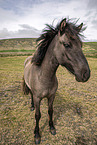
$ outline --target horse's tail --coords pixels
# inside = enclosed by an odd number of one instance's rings
[[[23,77],[22,82],[22,90],[25,95],[28,95],[30,91],[30,90],[26,84],[24,79],[24,75]]]

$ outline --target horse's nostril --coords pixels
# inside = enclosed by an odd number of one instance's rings
[[[84,78],[82,79],[85,79],[87,75],[87,72],[86,71],[84,72],[82,77]]]
[[[88,80],[90,76],[90,71],[86,70],[83,70],[82,73],[82,79],[84,82]]]

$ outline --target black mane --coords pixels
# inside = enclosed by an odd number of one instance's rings
[[[45,28],[42,35],[41,33],[41,35],[36,41],[40,43],[36,46],[38,47],[37,54],[34,55],[32,59],[32,63],[33,62],[37,65],[41,65],[41,64],[43,60],[49,45],[55,36],[58,32],[58,28],[57,27],[55,28],[51,25],[46,24],[47,28],[46,26],[46,30]]]
[[[60,25],[61,23],[64,19],[55,27],[55,28],[51,25],[46,24],[46,28],[44,29],[42,34],[41,35],[36,41],[40,43],[36,46],[38,47],[37,51],[34,55],[32,59],[32,63],[33,62],[37,65],[41,65],[42,62],[45,56],[47,50],[51,42],[60,29]],[[79,33],[81,32],[85,29],[81,29],[81,31],[79,31],[77,30],[76,21],[75,23],[71,23],[70,20],[67,20],[66,25],[67,31],[68,29],[68,32],[69,36],[71,32],[71,35],[74,34],[78,36],[82,34]],[[64,32],[65,34],[65,29],[61,32],[63,36]]]

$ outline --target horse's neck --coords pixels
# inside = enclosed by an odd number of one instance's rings
[[[42,63],[42,67],[41,65],[44,75],[48,76],[50,78],[54,77],[54,76],[56,73],[56,71],[59,65],[57,60],[54,54],[54,49],[56,41],[55,39],[57,38],[54,38],[54,40],[52,40],[51,44],[50,44],[48,49],[45,55],[44,59]]]

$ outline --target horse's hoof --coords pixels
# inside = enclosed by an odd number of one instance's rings
[[[56,129],[50,129],[50,131],[52,135],[56,135]]]
[[[41,138],[39,136],[38,138],[34,138],[35,144],[40,144],[41,140]]]
[[[34,111],[35,107],[31,107],[31,111]]]

